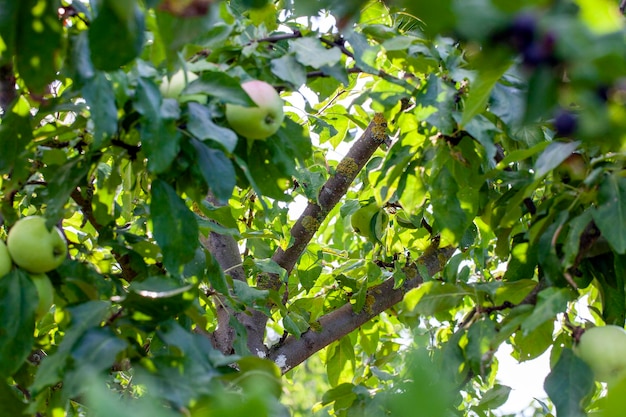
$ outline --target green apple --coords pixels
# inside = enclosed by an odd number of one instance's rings
[[[588,171],[587,163],[583,155],[576,153],[572,153],[554,170],[557,176],[563,183],[570,184],[578,184],[586,178]]]
[[[388,216],[385,210],[379,207],[375,203],[371,203],[360,208],[353,213],[351,217],[351,224],[355,232],[371,241],[372,243],[380,242],[388,223]]]
[[[583,333],[578,343],[574,348],[574,352],[584,361],[590,366],[597,380],[610,383],[615,382],[626,376],[626,330],[620,326],[612,325],[608,325],[590,328]]]
[[[38,305],[35,312],[35,317],[37,321],[41,319],[50,309],[53,304],[54,300],[54,288],[50,280],[47,275],[43,274],[37,274],[33,275],[30,275],[30,277],[35,286],[37,290],[39,300]]]
[[[67,253],[67,245],[64,236],[56,226],[49,230],[46,225],[46,218],[39,216],[30,216],[18,220],[9,231],[7,242],[8,250],[15,264],[27,271],[35,274],[48,272],[60,266],[66,257]]]
[[[12,260],[9,252],[7,246],[4,241],[0,240],[0,278],[9,273],[12,268]]]
[[[170,77],[164,77],[159,88],[161,93],[164,98],[171,98],[176,99],[180,102],[196,101],[204,105],[207,101],[207,96],[203,94],[194,94],[182,95],[182,92],[187,85],[198,78],[198,77],[194,72],[179,70]]]
[[[257,106],[249,107],[227,103],[225,112],[226,118],[233,130],[243,137],[250,139],[265,139],[277,132],[281,125],[284,119],[283,102],[276,90],[269,84],[265,82],[257,80],[244,82],[241,86]]]

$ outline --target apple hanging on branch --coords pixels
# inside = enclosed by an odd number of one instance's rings
[[[38,304],[35,313],[35,317],[38,322],[50,309],[54,301],[54,288],[50,280],[46,274],[35,274],[33,275],[29,275],[36,288],[38,296]]]
[[[45,218],[40,216],[30,216],[21,219],[16,222],[10,230],[7,239],[7,247],[13,262],[21,268],[31,273],[38,274],[48,272],[56,268],[62,264],[67,255],[67,245],[64,236],[57,227],[47,228]]]
[[[608,325],[590,328],[583,333],[578,343],[574,348],[574,352],[584,361],[589,365],[598,381],[610,383],[616,382],[626,377],[626,330],[620,326],[612,325]]]
[[[256,105],[255,107],[249,107],[228,103],[225,110],[226,119],[234,131],[245,138],[262,140],[266,139],[278,131],[284,119],[283,102],[276,90],[269,84],[265,82],[257,80],[243,82],[241,86]]]
[[[164,98],[168,98],[177,99],[180,103],[194,101],[204,105],[207,101],[207,96],[203,94],[181,94],[187,85],[198,78],[198,75],[190,71],[179,70],[169,78],[167,76],[162,79],[159,89]]]
[[[12,268],[12,260],[9,252],[5,242],[0,240],[0,278],[9,273]]]
[[[360,208],[353,213],[351,217],[351,224],[356,233],[366,238],[373,243],[381,242],[382,237],[387,226],[389,218],[385,210],[381,208],[375,203],[371,203]]]

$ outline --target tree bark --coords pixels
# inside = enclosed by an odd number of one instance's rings
[[[389,279],[380,284],[369,289],[367,293],[365,307],[359,312],[355,312],[352,305],[348,303],[337,309],[323,316],[318,320],[320,331],[310,329],[297,338],[289,335],[283,342],[271,349],[269,357],[279,366],[283,374],[298,365],[318,351],[355,330],[381,313],[402,301],[407,292],[417,287],[424,281],[418,273],[416,277],[406,280],[400,288],[394,288],[394,279]],[[456,248],[446,247],[428,251],[417,262],[425,266],[430,276],[434,275],[441,270],[449,258],[454,252]]]

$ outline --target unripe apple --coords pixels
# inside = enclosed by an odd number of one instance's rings
[[[39,302],[35,312],[35,317],[37,321],[41,319],[50,309],[54,301],[54,288],[50,280],[47,275],[43,274],[38,274],[34,275],[30,275],[30,277],[35,286],[37,290]]]
[[[356,233],[357,233],[374,243],[380,242],[388,223],[388,214],[374,203],[371,203],[360,208],[351,215],[351,224]]]
[[[14,263],[26,271],[37,274],[48,272],[60,266],[63,262],[67,254],[67,245],[64,236],[56,226],[49,230],[46,225],[46,218],[39,216],[30,216],[18,220],[9,231],[7,242],[7,246]]]
[[[585,179],[587,175],[588,169],[587,163],[583,155],[576,153],[572,153],[555,169],[555,173],[562,182],[568,184],[575,184],[579,183]]]
[[[203,94],[197,94],[181,95],[182,92],[187,85],[198,78],[196,74],[190,71],[179,70],[170,77],[172,78],[164,77],[159,88],[161,93],[164,98],[171,98],[176,99],[180,102],[196,101],[204,105],[207,101],[207,96]]]
[[[0,240],[0,278],[9,273],[12,268],[12,260],[10,254],[6,245],[4,241]]]
[[[585,331],[580,338],[579,342],[574,348],[574,352],[584,361],[590,366],[597,380],[610,383],[615,382],[626,376],[626,330],[620,326],[612,325],[605,325],[591,328]]]
[[[245,138],[252,139],[265,139],[277,132],[281,125],[284,119],[283,102],[276,90],[269,84],[265,82],[257,80],[244,82],[241,86],[257,106],[249,107],[227,103],[225,111],[226,119],[234,131]]]

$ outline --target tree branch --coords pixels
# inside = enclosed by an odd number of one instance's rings
[[[218,327],[211,335],[212,344],[224,354],[232,354],[234,349],[235,332],[230,323],[232,316],[244,326],[247,332],[247,347],[253,354],[264,355],[267,350],[263,342],[264,338],[265,324],[268,320],[262,312],[249,308],[244,312],[235,312],[228,305],[223,295],[217,294],[215,303],[217,314]],[[201,242],[213,256],[223,270],[233,279],[246,282],[245,272],[242,265],[242,258],[237,243],[231,235],[221,235],[211,231],[208,237],[200,237]],[[219,204],[211,193],[205,199],[214,205]]]
[[[319,193],[317,202],[310,202],[292,228],[290,233],[292,241],[291,245],[286,249],[278,248],[272,259],[290,274],[297,261],[314,235],[328,214],[346,193],[350,185],[381,143],[385,141],[387,137],[386,130],[387,124],[382,113],[377,113],[372,121],[344,158],[337,166],[334,173],[322,187]],[[272,275],[265,288],[276,289],[280,288],[281,283],[278,275]]]
[[[400,302],[408,291],[419,286],[423,282],[423,278],[418,274],[413,278],[409,279],[399,288],[394,288],[395,283],[394,279],[389,279],[367,291],[365,307],[359,312],[355,312],[352,305],[348,303],[337,309],[319,318],[320,331],[310,329],[298,338],[289,335],[283,343],[274,347],[270,352],[269,357],[280,367],[283,374],[288,371],[331,343],[348,334],[389,308]],[[417,261],[427,267],[430,277],[440,271],[454,252],[455,248],[445,247],[427,251]]]

